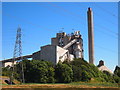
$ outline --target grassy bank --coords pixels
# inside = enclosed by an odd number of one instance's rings
[[[70,83],[70,85],[85,85],[90,86],[103,87],[120,87],[120,85],[119,85],[116,83],[109,83],[103,82],[99,83],[101,82],[97,83],[93,83],[81,82],[72,82],[74,83]]]
[[[48,84],[34,83],[21,84],[20,86],[20,84],[16,85],[7,85],[3,84],[2,88],[119,88],[118,84],[108,83],[92,83],[78,82],[72,82],[74,83],[70,83],[66,84],[62,83]]]

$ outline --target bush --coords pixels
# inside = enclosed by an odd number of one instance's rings
[[[116,83],[120,83],[120,77],[116,76],[118,75],[113,75],[113,79],[114,79]]]
[[[120,76],[120,67],[116,66],[115,71],[114,69],[114,74],[118,76],[119,78]]]
[[[52,82],[51,83],[55,81],[54,78],[54,71],[53,64],[47,61],[35,60],[24,60],[20,63],[22,63],[24,64],[24,68],[25,82],[28,83],[45,83],[50,82],[48,83]],[[19,71],[20,62],[18,65],[16,65],[17,71],[18,73]]]
[[[57,82],[62,83],[67,83],[72,82],[73,74],[72,68],[70,67],[66,64],[64,64],[58,63],[55,67],[55,75]]]
[[[84,81],[88,81],[92,78],[91,77],[88,72],[84,71],[82,71],[82,79],[80,80]]]
[[[82,76],[81,72],[82,74],[81,70],[82,72],[81,68],[73,65],[72,67],[73,73],[73,81],[77,82],[75,81],[81,81]]]
[[[96,66],[93,65],[86,62],[85,60],[81,59],[75,59],[75,60],[71,62],[72,67],[73,71],[73,81],[89,81],[91,78],[99,76],[98,75],[98,73],[99,71]]]

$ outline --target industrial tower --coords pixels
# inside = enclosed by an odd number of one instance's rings
[[[94,64],[94,35],[93,22],[93,13],[91,8],[88,8],[87,14],[88,18],[88,41],[89,55],[89,63]]]

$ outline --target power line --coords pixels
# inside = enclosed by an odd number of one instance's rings
[[[41,25],[35,24],[29,21],[22,18],[18,17],[8,14],[6,14],[6,15],[16,19],[16,20],[21,21],[28,22],[26,23],[33,25],[31,26],[35,26],[43,29],[43,30],[52,31],[50,29],[46,27],[42,27]],[[54,30],[53,28],[52,30]]]
[[[102,27],[106,28],[104,29],[109,31],[111,31],[109,32],[116,34],[114,35],[118,35],[119,34],[105,27],[100,25],[101,24],[97,24],[97,26]],[[111,21],[107,20],[102,19],[102,20],[110,22]],[[74,13],[72,13],[78,16],[79,18],[80,16],[81,15],[78,15]],[[95,11],[95,15],[96,13],[99,17],[99,13],[98,15]],[[111,23],[113,23],[112,21]],[[66,11],[67,11],[67,10],[66,9]],[[81,17],[81,18],[82,18],[83,17]],[[114,22],[114,24],[115,24],[115,23]]]
[[[106,18],[104,20],[100,15],[99,13],[98,15],[98,13],[94,11],[95,15],[100,16],[98,19],[102,18],[101,19],[101,20],[109,23],[113,25],[113,24],[116,25],[118,25],[114,22],[113,22]],[[77,4],[77,6],[79,6],[81,8],[80,6],[83,4],[78,5],[80,4]],[[94,3],[92,5],[96,7]],[[90,3],[89,5],[91,7],[92,7]],[[87,8],[83,6],[81,6],[84,8]]]
[[[112,52],[117,52],[113,50],[112,50],[102,47],[98,46],[100,45],[94,45],[97,47],[104,49],[110,50]],[[73,13],[72,13],[69,11],[63,8],[62,9],[66,12],[69,12],[71,14],[77,15]],[[115,33],[116,36],[117,34],[115,32],[111,31],[109,32]],[[79,15],[76,16],[79,17]],[[60,8],[60,7],[59,6],[59,8]]]
[[[82,17],[81,16],[70,11],[62,7],[60,7],[56,5],[52,4],[53,5],[60,9],[61,9],[65,12],[71,14],[73,16],[81,17],[82,20],[84,18]],[[102,27],[102,29],[106,30],[112,33],[113,34],[117,35],[118,37],[118,33],[115,32],[105,27],[98,24],[96,24],[98,25],[94,27]],[[86,24],[84,23],[82,22],[82,24]],[[80,21],[80,23],[81,23],[81,22]]]
[[[31,22],[26,22],[33,25],[38,26],[39,27],[39,25],[33,24]],[[67,12],[67,10],[64,10],[65,12]],[[20,19],[26,21],[25,19]],[[79,15],[77,15],[77,18]],[[17,19],[19,18],[16,17]],[[73,17],[74,15],[72,15]],[[13,17],[15,17],[13,16]],[[73,14],[73,13],[72,13]],[[77,20],[78,20],[78,19]],[[83,24],[83,23],[82,23]],[[48,29],[48,28],[47,28]],[[112,33],[113,33],[113,32]]]
[[[118,40],[118,37],[116,37],[103,31],[99,29],[96,28],[95,31],[100,32],[103,34],[104,34],[110,37],[113,37]]]
[[[113,24],[117,26],[118,25],[114,22],[113,22],[106,18],[104,19],[99,15],[101,14],[95,13],[97,12],[94,12],[96,16],[99,16],[99,18],[98,19],[109,23],[109,24],[113,25]],[[105,21],[105,19],[106,19],[106,20]]]
[[[118,18],[116,15],[104,8],[94,2],[93,4],[95,5],[95,3],[97,7],[103,11],[107,13],[116,18]]]
[[[97,44],[94,44],[94,46],[101,49],[105,51],[111,52],[115,54],[118,53],[120,53],[120,52],[107,48],[101,46]],[[86,40],[85,42],[84,40],[83,42],[87,44]]]
[[[102,29],[107,31],[115,35],[116,36],[118,36],[118,33],[114,32],[114,31],[109,29],[105,27],[100,25],[101,24],[97,24],[97,26],[95,25],[94,27],[101,27]]]

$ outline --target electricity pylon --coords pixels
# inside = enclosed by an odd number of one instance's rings
[[[25,83],[24,76],[24,72],[22,60],[23,59],[22,56],[22,47],[21,34],[21,29],[22,28],[18,27],[17,31],[15,44],[13,56],[12,67],[12,74],[11,78],[12,76],[11,81],[11,85],[13,80],[14,74],[14,64],[16,60],[15,59],[15,58],[20,57],[21,63],[20,62],[21,66],[20,64],[21,68],[21,71],[20,69],[22,78],[22,83]],[[18,63],[19,63],[19,62],[18,61]]]

